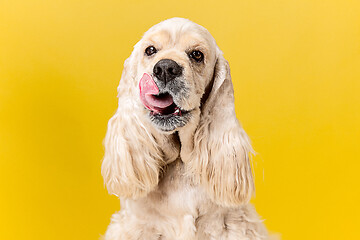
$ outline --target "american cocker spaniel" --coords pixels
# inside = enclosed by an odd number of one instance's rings
[[[234,95],[229,66],[211,34],[205,28],[186,19],[172,18],[156,25],[149,29],[135,46],[131,56],[125,61],[124,68],[118,90],[119,105],[116,114],[109,120],[105,143],[105,154],[102,165],[102,174],[109,193],[119,196],[121,201],[121,210],[114,214],[105,235],[105,240],[215,240],[268,239],[268,233],[253,207],[249,203],[254,187],[249,157],[252,151],[248,137],[236,118],[234,106]]]

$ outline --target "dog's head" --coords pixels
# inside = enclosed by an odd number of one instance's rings
[[[249,160],[250,144],[246,134],[239,124],[235,114],[233,88],[229,67],[214,39],[206,29],[186,19],[174,18],[160,23],[151,28],[135,46],[131,55],[125,62],[122,77],[118,88],[119,100],[118,110],[109,122],[105,143],[105,156],[102,167],[102,172],[109,191],[114,194],[134,198],[143,196],[156,187],[163,166],[179,157],[186,164],[187,168],[209,192],[209,196],[217,203],[229,206],[248,202],[253,189],[253,183]]]
[[[174,18],[160,23],[152,27],[146,32],[141,40],[135,45],[133,53],[129,60],[133,74],[133,81],[138,87],[138,92],[137,96],[146,110],[145,112],[150,120],[159,130],[170,132],[186,125],[192,117],[192,111],[199,108],[207,86],[211,83],[213,76],[216,59],[220,53],[213,38],[206,29],[188,20],[179,18]]]

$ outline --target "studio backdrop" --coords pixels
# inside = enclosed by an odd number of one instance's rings
[[[120,79],[124,61],[130,54],[134,45],[149,27],[170,17],[185,17],[207,28],[214,37],[230,64],[235,91],[236,115],[251,138],[256,154],[252,160],[256,191],[252,201],[270,231],[281,235],[283,239],[359,239],[360,191],[359,184],[360,146],[360,2],[355,0],[293,0],[187,1],[55,0],[0,0],[0,238],[8,240],[66,240],[98,239],[105,231],[112,213],[120,209],[119,200],[106,192],[100,172],[101,161],[104,153],[102,142],[105,135],[108,120],[117,108],[116,89]]]

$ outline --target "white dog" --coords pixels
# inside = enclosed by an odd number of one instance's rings
[[[118,88],[119,106],[116,113],[109,121],[105,144],[105,155],[102,166],[102,173],[109,193],[121,197],[121,211],[114,214],[105,236],[105,240],[209,240],[268,239],[267,231],[253,207],[249,203],[254,187],[249,159],[252,149],[248,138],[235,116],[233,88],[229,67],[214,39],[206,29],[186,19],[174,18],[162,22],[152,27],[135,46],[131,55],[125,62],[122,77]]]

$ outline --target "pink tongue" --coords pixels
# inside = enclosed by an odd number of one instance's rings
[[[166,97],[156,97],[152,95],[145,94],[145,98],[149,104],[150,103],[153,106],[159,108],[165,108],[169,106],[173,103],[172,97],[169,95],[164,96]]]
[[[159,90],[155,83],[153,79],[149,74],[145,73],[144,73],[139,83],[140,93],[140,98],[142,102],[147,108],[157,112],[169,106],[173,103],[173,98],[169,95],[163,96],[165,97],[161,97],[153,96],[158,94]]]

